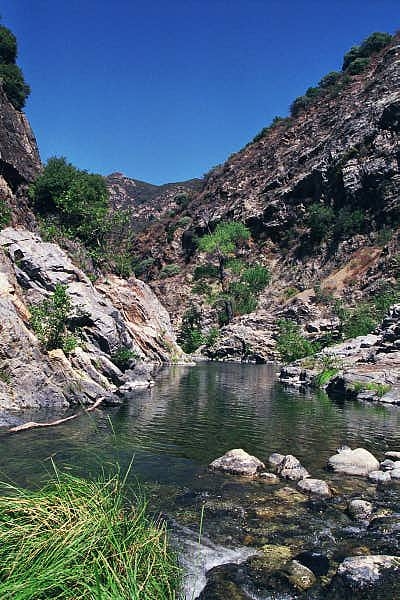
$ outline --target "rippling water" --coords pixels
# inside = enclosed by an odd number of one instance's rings
[[[205,498],[249,502],[259,501],[261,485],[243,484],[228,476],[208,473],[207,464],[228,450],[241,447],[265,461],[271,452],[290,453],[296,455],[313,476],[327,477],[323,470],[326,460],[340,445],[363,446],[380,457],[387,448],[400,449],[400,409],[356,402],[333,402],[323,393],[305,395],[297,391],[287,391],[276,381],[274,365],[209,364],[203,363],[193,367],[175,366],[160,372],[153,389],[135,393],[122,407],[99,411],[57,427],[1,436],[0,479],[28,486],[36,485],[48,477],[52,459],[59,468],[70,469],[79,474],[94,475],[101,469],[111,469],[118,463],[124,470],[134,458],[133,476],[149,486],[152,506],[171,515],[183,526],[198,527],[199,507]],[[210,538],[208,545],[225,543],[235,546],[243,537],[233,519],[218,518],[218,511],[205,522],[205,529]],[[46,419],[49,415],[25,415],[24,419]]]

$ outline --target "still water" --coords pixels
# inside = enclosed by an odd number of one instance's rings
[[[158,373],[153,389],[137,392],[121,406],[98,411],[57,427],[0,436],[0,479],[29,487],[35,486],[50,476],[52,460],[59,468],[94,477],[101,469],[112,470],[117,463],[124,471],[133,459],[132,476],[146,487],[152,509],[163,512],[169,516],[184,544],[193,546],[200,520],[205,543],[203,569],[217,563],[247,556],[250,547],[277,540],[288,544],[299,538],[301,526],[312,529],[314,537],[323,530],[311,516],[308,526],[301,515],[278,510],[271,514],[266,528],[251,511],[258,506],[283,505],[275,486],[243,481],[233,477],[208,472],[207,464],[231,448],[242,448],[265,462],[272,452],[295,454],[314,477],[333,480],[324,470],[327,459],[341,445],[367,448],[380,459],[386,449],[400,449],[400,408],[351,402],[332,402],[324,393],[310,394],[286,390],[276,381],[274,365],[201,363],[193,367],[174,366]],[[337,479],[333,483],[345,490],[368,490],[368,484],[355,478]],[[196,572],[197,582],[189,581],[193,597],[204,581]],[[25,414],[22,420],[46,420],[51,415]]]

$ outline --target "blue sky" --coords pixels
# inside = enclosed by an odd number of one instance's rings
[[[104,174],[119,170],[132,177],[158,184],[200,176],[243,146],[276,115],[286,116],[291,101],[328,72],[340,69],[343,53],[374,31],[393,32],[400,27],[400,0],[183,0],[111,1],[99,0],[1,0],[0,8],[3,23],[14,31],[19,41],[19,63],[32,90],[26,112],[36,135],[43,161],[53,155],[64,155],[77,167]]]

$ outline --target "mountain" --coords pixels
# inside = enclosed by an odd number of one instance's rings
[[[234,220],[244,222],[251,230],[252,240],[242,251],[242,259],[267,266],[272,276],[271,283],[260,296],[257,310],[250,315],[236,316],[232,323],[222,329],[214,356],[241,359],[244,355],[266,360],[274,356],[272,335],[278,318],[289,315],[300,323],[333,319],[331,309],[321,297],[320,289],[351,304],[374,295],[384,277],[389,283],[396,281],[396,258],[399,248],[400,199],[399,194],[400,164],[400,39],[399,34],[363,63],[363,70],[350,69],[339,75],[333,85],[319,88],[317,97],[291,117],[279,120],[208,175],[203,187],[187,205],[151,224],[138,236],[136,247],[143,259],[152,261],[147,277],[179,327],[184,313],[192,303],[200,310],[203,331],[217,325],[217,312],[206,293],[193,292],[195,269],[208,259],[197,249],[196,240],[214,229],[217,223]],[[170,277],[165,277],[166,266],[173,264]]]

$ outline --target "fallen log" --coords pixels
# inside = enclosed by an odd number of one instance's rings
[[[100,397],[92,406],[79,412],[64,418],[53,421],[40,423],[32,421],[11,428],[7,430],[7,433],[15,433],[35,428],[50,427],[58,425],[77,418],[96,409],[103,401],[105,397]]]

